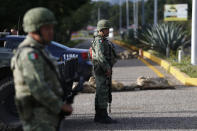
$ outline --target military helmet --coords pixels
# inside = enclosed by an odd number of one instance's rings
[[[109,21],[104,19],[99,21],[98,20],[97,26],[97,30],[100,31],[100,30],[108,28],[108,30],[111,26]]]
[[[27,11],[24,16],[23,21],[23,25],[24,31],[28,33],[29,32],[34,32],[39,31],[40,27],[44,25],[51,24],[56,24],[57,22],[53,13],[54,12],[52,12],[46,8],[42,7],[36,7],[38,8],[34,8]]]

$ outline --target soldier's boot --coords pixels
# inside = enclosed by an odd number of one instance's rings
[[[106,124],[110,124],[117,123],[117,121],[112,119],[112,118],[108,116],[107,109],[96,109],[96,113],[94,118],[94,122],[96,122]]]

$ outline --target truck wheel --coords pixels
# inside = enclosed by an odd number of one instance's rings
[[[14,85],[13,78],[11,77],[7,77],[1,80],[0,81],[0,100],[3,100],[8,97],[8,95],[15,93],[14,90]]]
[[[15,94],[13,78],[11,77],[7,77],[0,81],[0,130],[3,131],[22,131],[22,128],[21,123],[18,116],[17,111],[14,100],[14,96]]]

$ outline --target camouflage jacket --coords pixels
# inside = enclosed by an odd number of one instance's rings
[[[104,71],[110,70],[116,62],[117,60],[117,55],[115,51],[114,47],[110,41],[109,41],[104,37],[102,37],[98,35],[98,37],[97,35],[92,43],[92,48],[91,46],[92,54],[91,53],[92,57],[93,65],[96,62],[98,64],[102,67]]]
[[[14,80],[16,93],[15,97],[16,101],[21,101],[28,104],[22,105],[23,110],[27,113],[21,115],[25,119],[30,117],[35,120],[48,122],[56,124],[58,120],[58,115],[60,111],[63,104],[62,98],[63,92],[59,81],[58,81],[56,73],[52,70],[47,62],[42,55],[44,55],[51,61],[58,74],[59,74],[57,66],[51,58],[49,54],[45,51],[44,46],[39,43],[29,36],[19,45],[19,49],[22,48],[21,51],[16,51],[14,56],[11,61],[11,67],[13,71]],[[30,46],[32,47],[21,48],[25,46]]]

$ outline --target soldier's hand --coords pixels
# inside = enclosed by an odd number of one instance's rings
[[[69,104],[64,104],[61,109],[62,109],[62,111],[70,113],[72,113],[73,109],[71,105]]]
[[[107,76],[110,76],[112,74],[112,70],[108,70],[106,73]]]

